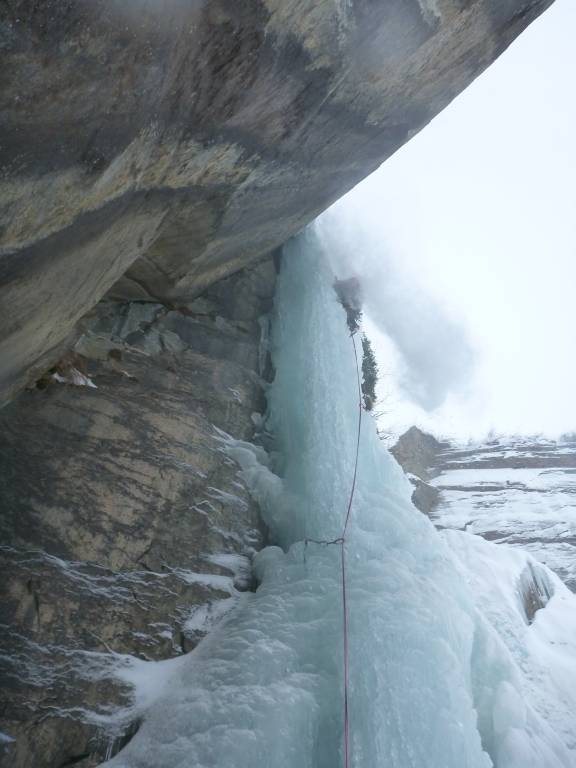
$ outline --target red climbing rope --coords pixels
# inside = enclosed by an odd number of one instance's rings
[[[342,536],[331,541],[319,541],[307,538],[302,540],[304,544],[304,563],[306,568],[306,552],[308,543],[314,543],[324,547],[337,544],[341,544],[342,578],[343,606],[344,667],[344,724],[345,746],[345,768],[349,768],[349,708],[348,704],[349,698],[348,675],[348,632],[347,609],[346,571],[345,552],[345,540],[353,503],[357,477],[363,404],[361,388],[360,371],[356,346],[354,337],[355,331],[350,334],[353,344],[358,385],[359,407],[358,429],[353,480]]]
[[[349,768],[349,712],[348,701],[349,697],[348,684],[348,633],[347,610],[346,572],[345,551],[345,542],[355,491],[357,476],[362,416],[362,399],[360,375],[356,345],[353,332],[351,335],[354,351],[358,384],[359,404],[359,413],[354,475],[346,517],[341,540],[342,574],[343,606],[344,663],[344,724],[345,746],[345,767]]]

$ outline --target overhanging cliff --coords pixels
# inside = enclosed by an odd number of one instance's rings
[[[119,299],[157,300],[177,306],[199,295],[206,287],[281,244],[382,163],[483,71],[552,0],[363,0],[350,3],[289,0],[134,1],[94,0],[64,1],[8,0],[0,12],[2,90],[0,141],[1,186],[0,193],[1,404],[45,372],[76,339],[76,323],[108,290]]]
[[[274,261],[266,256],[392,154],[489,65],[552,0],[367,0],[351,3],[304,0],[265,1],[93,0],[42,2],[7,0],[0,11],[2,94],[0,141],[0,364],[2,405],[32,382],[40,381],[1,412],[4,582],[0,604],[5,654],[2,730],[17,740],[6,743],[0,764],[18,767],[92,766],[123,745],[139,723],[121,719],[132,694],[105,670],[116,654],[155,661],[186,653],[251,583],[250,556],[267,541],[259,511],[218,439],[223,429],[239,439],[255,439],[270,366],[262,356],[260,316],[270,309],[275,279]],[[98,389],[61,382],[72,365],[83,366]],[[118,734],[98,726],[98,716],[112,720],[116,706]],[[104,665],[97,674],[79,666],[79,658]]]

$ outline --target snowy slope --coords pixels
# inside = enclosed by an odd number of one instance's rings
[[[441,491],[440,505],[430,515],[437,527],[460,530],[480,535],[485,539],[521,548],[552,569],[572,591],[576,591],[576,444],[557,444],[547,441],[501,439],[497,444],[484,444],[468,450],[454,448],[437,456],[435,469],[442,473],[430,482]]]

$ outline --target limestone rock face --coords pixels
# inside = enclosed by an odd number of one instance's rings
[[[428,515],[435,510],[439,502],[440,497],[440,493],[437,488],[418,478],[411,476],[410,481],[415,488],[411,498],[414,506],[422,512]]]
[[[435,466],[438,455],[449,445],[440,442],[432,435],[425,433],[416,426],[412,426],[398,440],[390,451],[407,475],[414,489],[411,499],[416,508],[425,514],[430,515],[436,508],[439,502],[440,496],[439,490],[427,482],[441,472]]]
[[[440,471],[434,466],[437,455],[449,445],[440,442],[432,435],[425,433],[416,426],[412,426],[400,437],[395,445],[390,450],[404,471],[424,481],[435,477]]]
[[[89,768],[119,750],[138,726],[130,687],[114,675],[122,658],[162,660],[190,651],[218,619],[252,588],[251,557],[267,540],[261,517],[222,441],[222,432],[251,441],[265,406],[263,375],[270,371],[269,357],[260,341],[267,328],[263,314],[271,308],[276,274],[271,260],[245,268],[177,311],[157,302],[131,303],[103,300],[82,320],[75,348],[39,385],[21,395],[0,412],[0,470],[2,583],[0,587],[1,658],[0,731],[16,741],[1,745],[1,768],[52,768],[71,764]]]
[[[7,0],[0,10],[0,69],[3,81],[0,108],[0,200],[1,404],[44,373],[75,340],[75,324],[110,288],[114,297],[181,305],[198,296],[211,284],[278,246],[374,169],[423,126],[487,67],[552,0],[356,0],[352,3],[311,0],[137,0],[89,0],[65,1]]]

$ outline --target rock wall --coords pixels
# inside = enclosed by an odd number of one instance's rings
[[[75,350],[40,382],[1,411],[0,478],[3,577],[0,601],[2,657],[0,731],[17,740],[0,746],[0,766],[15,768],[53,768],[66,765],[93,766],[120,748],[135,728],[131,689],[113,676],[117,660],[110,651],[156,661],[190,651],[212,624],[236,603],[243,591],[253,589],[250,556],[266,542],[266,532],[258,510],[237,473],[239,468],[226,454],[219,429],[239,439],[252,440],[265,405],[263,377],[270,375],[270,364],[260,341],[268,326],[259,318],[271,308],[276,274],[273,261],[269,259],[216,284],[201,297],[176,310],[157,303],[100,302],[83,322]],[[67,382],[80,378],[96,386],[77,386]]]
[[[110,288],[114,297],[182,305],[201,294],[206,287],[280,245],[383,162],[483,71],[552,0],[360,0],[349,2],[302,0],[65,0],[6,0],[0,7],[0,278],[0,405],[48,370],[76,340],[75,324]]]
[[[435,466],[438,455],[450,445],[439,441],[431,435],[423,432],[416,426],[412,426],[407,432],[400,436],[397,442],[390,450],[408,477],[415,489],[412,495],[412,501],[416,508],[428,515],[437,507],[440,495],[437,489],[427,482],[441,472]]]
[[[458,529],[482,536],[486,540],[517,547],[529,552],[556,573],[572,591],[576,592],[576,447],[572,440],[555,442],[538,437],[505,436],[464,448],[455,446],[437,456],[436,465],[442,472],[432,481],[440,493],[440,503],[431,516],[437,527]]]
[[[396,444],[389,450],[406,473],[414,475],[423,480],[429,480],[441,472],[435,466],[436,459],[443,449],[449,448],[449,444],[440,442],[433,436],[422,431],[417,426],[411,426],[407,432],[400,436]]]
[[[165,659],[189,651],[220,616],[251,588],[250,556],[267,541],[261,518],[221,440],[223,432],[244,440],[268,439],[257,432],[270,365],[260,345],[274,288],[274,250],[383,162],[483,71],[552,0],[361,0],[348,3],[319,0],[151,0],[7,0],[0,5],[0,333],[0,406],[0,462],[2,555],[5,574],[0,599],[4,670],[0,714],[1,768],[90,768],[118,750],[136,729],[131,689],[113,674],[120,658]]]
[[[557,443],[540,437],[505,436],[465,446],[436,441],[433,437],[412,426],[398,441],[392,452],[416,488],[411,499],[416,507],[429,516],[438,529],[455,529],[478,535],[487,540],[523,549],[554,571],[572,591],[576,592],[576,443],[570,434]],[[533,618],[538,590],[531,579],[521,590],[528,619]]]

